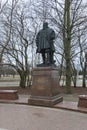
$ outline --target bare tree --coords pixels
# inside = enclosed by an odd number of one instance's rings
[[[2,17],[4,10],[6,7],[8,0],[7,1],[3,3],[4,2],[0,1],[0,19],[3,19],[2,18]],[[0,45],[0,64],[3,62],[3,58],[4,48],[3,49]],[[1,38],[0,40],[0,44],[1,44],[2,40]],[[0,71],[2,68],[2,66],[0,66]],[[0,33],[1,36],[0,37],[2,36],[2,33]],[[0,21],[1,24],[1,20]],[[1,77],[1,73],[0,75]]]
[[[68,0],[62,1],[54,0],[53,2],[52,0],[51,6],[52,10],[50,15],[49,13],[49,18],[54,24],[56,28],[56,30],[58,33],[58,39],[60,43],[61,41],[61,45],[57,42],[58,47],[60,47],[62,53],[59,52],[59,48],[57,51],[57,53],[61,53],[59,54],[64,57],[65,61],[66,71],[66,91],[67,93],[71,93],[71,83],[72,71],[71,67],[72,69],[72,62],[71,62],[75,57],[78,51],[79,51],[80,54],[78,40],[78,25],[79,27],[83,27],[82,30],[83,30],[85,26],[84,26],[86,22],[87,17],[85,13],[84,13],[86,9],[86,6],[83,5],[82,0]],[[78,48],[78,50],[75,49]]]
[[[86,38],[86,34],[87,28],[86,28],[82,31],[81,32],[79,28],[78,31],[78,40],[80,51],[79,58],[80,56],[80,63],[82,71],[83,78],[82,81],[82,87],[84,87],[85,89],[86,85],[86,75],[87,71],[86,73],[87,69],[87,44],[86,46],[87,43]]]
[[[34,42],[35,39],[37,26],[34,25],[34,20],[32,20],[32,16],[31,18],[29,12],[28,14],[28,9],[27,5],[24,4],[26,3],[18,3],[16,7],[12,16],[13,20],[12,19],[12,24],[11,35],[9,43],[6,47],[5,45],[5,52],[7,60],[6,60],[10,65],[14,67],[20,76],[20,87],[24,87],[25,88],[28,84],[28,86],[31,84],[25,83],[29,81],[30,66],[31,52],[31,46]],[[9,25],[9,22],[8,23]]]

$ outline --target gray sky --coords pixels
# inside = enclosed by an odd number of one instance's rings
[[[0,3],[5,3],[7,0],[0,0]],[[87,0],[83,0],[83,2],[87,2]],[[13,0],[9,0],[7,1],[11,2]],[[28,0],[21,0],[24,1],[30,1]],[[60,1],[62,0],[58,0]],[[38,1],[39,1],[40,0],[38,0]]]

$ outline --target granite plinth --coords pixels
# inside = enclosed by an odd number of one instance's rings
[[[63,99],[62,95],[61,97],[58,89],[59,85],[58,76],[59,76],[58,74],[58,70],[57,68],[47,67],[38,67],[34,69],[33,70],[33,79],[31,91],[31,95],[29,100],[28,101],[29,104],[34,105],[48,106],[52,106],[62,101]]]
[[[82,107],[87,108],[87,95],[79,95],[78,107]]]
[[[0,100],[14,100],[18,99],[18,91],[16,90],[0,90]]]

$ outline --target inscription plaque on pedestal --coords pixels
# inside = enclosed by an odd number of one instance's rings
[[[54,104],[58,104],[57,103],[62,101],[64,99],[62,98],[64,97],[60,96],[58,88],[59,87],[58,74],[58,69],[50,67],[38,67],[34,69],[33,70],[33,78],[31,91],[31,95],[29,100],[28,101],[29,104],[34,105],[49,106],[53,106]]]

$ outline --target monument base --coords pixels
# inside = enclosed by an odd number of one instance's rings
[[[62,101],[63,101],[63,97],[58,95],[59,96],[49,97],[35,96],[31,96],[28,102],[30,105],[36,105],[39,106],[37,105],[42,106],[50,106],[51,107],[56,104]]]
[[[57,68],[47,67],[38,67],[34,69],[33,70],[33,82],[31,90],[31,95],[29,100],[28,101],[29,104],[32,105],[46,106],[50,106],[51,107],[56,104],[62,101],[63,101],[63,97],[61,96],[60,96],[58,88],[59,87],[58,74],[58,70]]]

